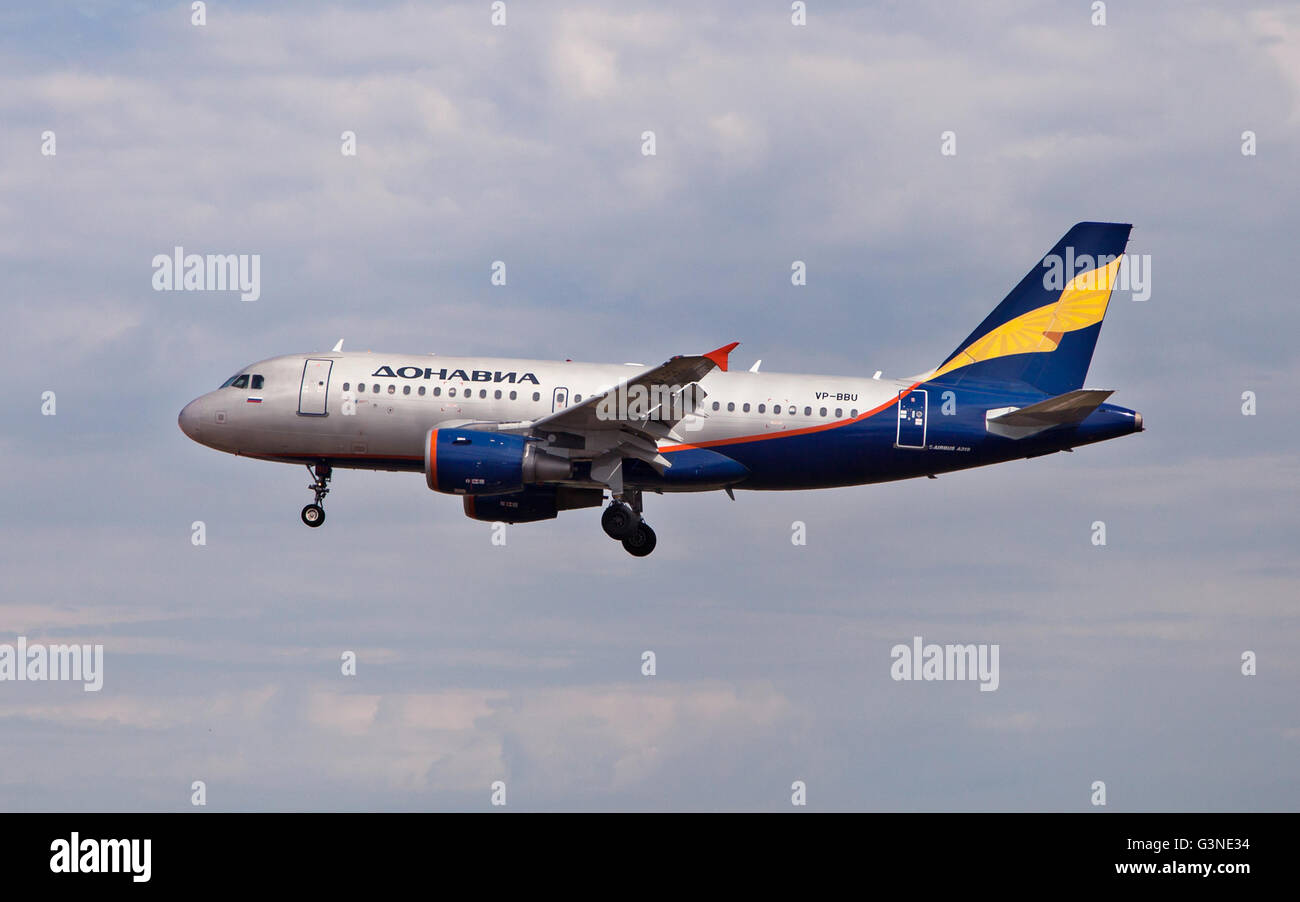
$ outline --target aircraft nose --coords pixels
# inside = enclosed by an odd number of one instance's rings
[[[178,417],[178,425],[182,432],[191,439],[198,441],[200,422],[199,402],[197,399],[184,406]]]

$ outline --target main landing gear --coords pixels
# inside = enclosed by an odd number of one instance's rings
[[[315,501],[302,509],[301,518],[304,524],[313,528],[321,526],[325,519],[325,512],[323,506],[323,499],[329,491],[329,482],[332,476],[332,468],[326,464],[317,464],[313,472],[313,467],[308,466],[309,474],[313,475],[313,483],[307,487],[315,492]]]
[[[642,520],[642,499],[640,490],[627,490],[621,495],[615,496],[602,516],[601,523],[606,534],[617,541],[621,541],[625,549],[634,556],[643,557],[648,555],[656,548],[657,540],[654,530]],[[624,501],[625,497],[630,504]]]

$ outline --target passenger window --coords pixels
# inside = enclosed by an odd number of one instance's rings
[[[712,405],[712,410],[716,411],[720,410],[720,402],[715,401]]]
[[[823,417],[827,416],[827,408],[821,407],[819,412],[819,416]]]
[[[536,402],[540,400],[540,392],[534,392],[532,396],[532,401]]]
[[[486,399],[487,395],[487,391],[485,389],[481,389],[483,390],[480,390],[480,398]]]
[[[344,382],[342,388],[344,392],[349,391],[350,387],[350,383]]]
[[[248,387],[249,377],[246,373],[236,378],[232,384],[234,388],[243,389]]]
[[[843,413],[841,408],[837,408],[834,415],[836,419],[842,418]]]
[[[395,392],[395,385],[391,384],[388,387],[388,393],[390,394],[394,394]]]
[[[456,388],[451,386],[448,390],[448,397],[456,397]]]
[[[263,376],[259,374],[252,375],[251,388],[256,390],[260,390],[263,388],[264,382]]]
[[[851,409],[850,412],[850,417],[855,418],[858,416],[858,410],[856,409]]]
[[[495,390],[494,394],[494,398],[498,400],[502,398],[502,390]]]
[[[749,402],[744,403],[742,408],[743,412],[750,412],[751,406]]]
[[[812,415],[812,411],[811,407],[805,407],[804,414],[806,416],[810,416]]]
[[[573,403],[576,404],[580,403],[583,397],[579,394],[574,396]]]
[[[364,383],[358,383],[357,388],[358,393],[363,393],[367,390]]]
[[[757,411],[761,414],[766,412],[766,405],[761,403],[758,406]]]
[[[779,415],[781,412],[781,405],[773,405],[772,410],[773,415]]]
[[[729,412],[733,412],[735,410],[735,406],[734,402],[728,402],[727,409]]]
[[[517,398],[517,392],[512,390],[509,394],[509,399],[514,402]]]
[[[422,397],[426,395],[426,387],[421,385],[418,389],[418,395]]]
[[[380,393],[380,384],[372,384],[372,393]]]
[[[403,394],[408,396],[411,392],[411,388],[409,384],[403,386]]]
[[[433,396],[437,397],[441,395],[441,387],[435,386],[433,389]]]

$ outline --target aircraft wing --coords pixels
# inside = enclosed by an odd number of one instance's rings
[[[707,394],[698,385],[699,381],[715,368],[727,369],[728,355],[739,343],[732,343],[701,355],[674,357],[662,364],[644,371],[574,405],[530,423],[521,424],[519,429],[560,448],[570,449],[577,456],[597,460],[592,473],[598,477],[602,467],[615,469],[618,457],[636,457],[661,470],[671,464],[657,450],[657,441],[667,436],[675,425],[694,412]]]

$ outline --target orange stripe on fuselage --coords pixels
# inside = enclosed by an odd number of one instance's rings
[[[906,396],[921,383],[917,382],[888,401],[871,410],[862,413],[858,417],[815,426],[783,431],[779,433],[769,433],[714,440],[696,443],[685,443],[658,448],[660,453],[714,447],[742,443],[785,438],[824,431],[867,419],[897,403],[901,397]]]

